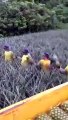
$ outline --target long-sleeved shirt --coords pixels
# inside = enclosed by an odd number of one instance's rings
[[[24,55],[22,56],[21,65],[26,66],[31,63],[33,63],[33,60],[30,54],[26,54],[28,55]]]
[[[40,65],[43,70],[49,70],[51,63],[52,62],[48,59],[41,59],[38,64],[39,65]]]
[[[14,53],[11,51],[5,51],[4,54],[5,61],[12,61],[14,57]]]

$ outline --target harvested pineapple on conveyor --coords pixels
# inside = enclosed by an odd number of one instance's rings
[[[63,103],[59,106],[55,107],[50,110],[48,114],[45,113],[40,115],[34,119],[37,120],[68,120],[68,101],[67,101]]]
[[[0,110],[0,120],[10,120],[8,119],[13,120],[13,119],[16,120],[68,120],[68,82],[66,83],[65,83],[61,85],[55,87],[40,93],[37,95],[35,95],[31,97],[17,103],[5,108],[2,110]]]
[[[40,115],[36,118],[34,119],[37,120],[53,120],[51,117],[44,113],[45,114]]]
[[[68,101],[65,102],[60,105],[60,106],[64,111],[68,113]]]
[[[65,114],[67,113],[58,107],[55,107],[50,111],[49,115],[55,120],[68,120],[68,114]]]

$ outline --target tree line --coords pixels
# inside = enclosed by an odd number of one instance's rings
[[[0,3],[0,37],[5,36],[9,36],[18,35],[29,32],[35,32],[47,30],[52,29],[62,28],[62,24],[67,23],[68,23],[68,7],[67,9],[68,2],[66,2],[63,0],[45,0],[45,4],[43,4],[44,2],[44,0],[30,0],[26,1],[22,0],[8,0],[8,2],[4,3]]]

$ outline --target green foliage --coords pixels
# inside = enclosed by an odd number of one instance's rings
[[[64,5],[67,7],[68,7],[68,0],[63,0]]]
[[[60,4],[64,4],[63,5],[68,7],[68,0],[40,0],[41,3],[45,3],[48,8],[52,8],[55,7]]]
[[[46,0],[46,4],[38,3],[38,4],[34,2],[30,2],[30,0],[23,2],[23,0],[21,0],[18,2],[17,2],[18,0],[11,0],[11,2],[3,3],[0,4],[0,34],[4,36],[15,35],[24,34],[22,33],[30,32],[34,32],[42,30],[54,29],[58,27],[58,24],[59,22],[64,23],[68,23],[68,7],[65,5],[68,3],[63,0],[48,0],[48,1]],[[38,0],[37,2],[39,2]]]
[[[58,6],[53,8],[53,9],[56,13],[58,20],[64,23],[68,23],[68,8],[66,7],[62,4],[58,5]]]
[[[44,4],[38,4],[30,2],[15,2],[15,1],[11,3],[7,3],[6,5],[6,3],[1,6],[0,7],[1,10],[0,15],[0,30],[1,34],[5,36],[12,35],[17,35],[21,34],[25,32],[29,32],[29,31],[33,32],[41,30],[46,30],[50,28],[53,28],[53,23],[51,19],[52,17],[52,12],[48,9],[46,8]]]

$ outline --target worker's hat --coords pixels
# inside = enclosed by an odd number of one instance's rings
[[[29,53],[28,49],[24,49],[23,52],[24,54],[28,54]]]
[[[49,54],[45,52],[44,55],[45,57],[49,58]]]
[[[4,50],[9,50],[9,46],[5,45],[4,48]]]

